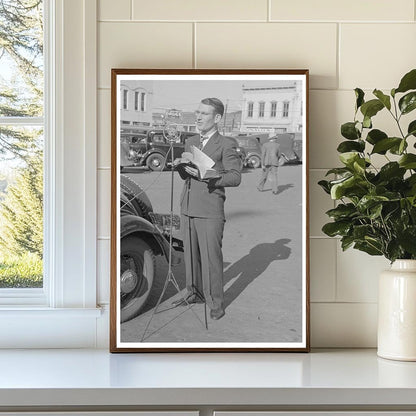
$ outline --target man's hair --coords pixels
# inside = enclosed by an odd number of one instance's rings
[[[203,104],[212,106],[214,109],[214,114],[220,114],[221,116],[221,118],[224,114],[224,105],[221,100],[220,100],[217,98],[205,98],[201,100],[202,105]]]

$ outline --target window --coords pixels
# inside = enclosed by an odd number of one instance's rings
[[[11,0],[3,0],[0,16],[0,28],[2,35],[0,62],[0,203],[0,289],[43,288],[43,195],[43,164],[45,123],[44,98],[43,13],[43,2],[38,0],[29,0],[22,2]]]
[[[248,102],[248,106],[247,115],[248,118],[252,118],[253,116],[253,109],[254,105],[253,102]]]
[[[273,101],[272,103],[271,101],[271,111],[270,116],[272,117],[276,117],[277,111],[277,102]]]
[[[134,107],[135,111],[138,111],[139,109],[139,92],[135,92],[134,99],[135,97],[134,102]]]
[[[128,92],[127,90],[123,90],[123,109],[126,110],[128,109]]]
[[[259,118],[265,117],[264,116],[265,110],[265,102],[260,102],[259,105],[259,115],[258,113]]]
[[[145,102],[146,94],[142,92],[141,95],[141,111],[144,112],[145,110]]]
[[[96,70],[97,44],[96,33],[97,15],[95,2],[80,2],[61,0],[44,0],[39,3],[43,7],[45,36],[43,45],[44,61],[44,113],[25,122],[27,115],[0,114],[0,126],[12,126],[44,133],[37,138],[43,146],[44,166],[44,191],[43,208],[44,212],[43,267],[44,281],[43,288],[17,288],[0,290],[0,320],[1,346],[5,348],[18,348],[95,347],[107,331],[105,325],[96,325],[101,314],[97,306],[96,257],[97,243],[97,173],[103,183],[101,171],[97,171],[96,121],[97,81]],[[30,0],[18,1],[9,0],[10,4],[17,7],[26,7]],[[23,104],[22,109],[29,111],[32,106]],[[4,7],[0,14],[0,21],[5,16]],[[5,69],[2,59],[0,66],[0,73]],[[16,74],[17,82],[22,81]]]
[[[287,117],[289,116],[289,102],[285,101],[283,104],[283,110],[282,117],[286,118]]]

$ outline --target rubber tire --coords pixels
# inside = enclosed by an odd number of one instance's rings
[[[151,291],[156,270],[154,253],[146,241],[135,235],[130,235],[121,240],[120,273],[126,270],[121,270],[123,262],[122,259],[125,257],[134,262],[135,271],[139,271],[140,278],[135,288],[121,300],[122,294],[120,290],[120,322],[125,322],[137,316],[145,304],[149,296]],[[121,275],[118,277],[121,279]]]
[[[261,165],[261,160],[258,156],[254,155],[253,155],[249,157],[247,162],[247,166],[251,168],[259,168]]]
[[[134,181],[125,175],[121,174],[120,177],[120,192],[124,192],[133,205],[137,215],[146,219],[149,220],[149,213],[153,211],[152,205],[149,198],[141,187]]]
[[[162,171],[165,167],[165,158],[162,154],[158,153],[154,153],[154,154],[149,155],[146,161],[146,164],[149,169],[153,171]],[[158,162],[155,167],[153,161],[158,161]]]

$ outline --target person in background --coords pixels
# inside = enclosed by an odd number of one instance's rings
[[[272,190],[275,195],[278,193],[278,170],[280,154],[279,144],[278,144],[276,135],[273,137],[269,138],[269,141],[263,144],[262,149],[261,161],[262,167],[262,175],[259,183],[257,188],[261,193],[264,189],[264,185],[270,175],[272,183]]]

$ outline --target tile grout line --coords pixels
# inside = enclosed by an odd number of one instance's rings
[[[135,0],[130,0],[130,20],[133,21],[133,1]]]
[[[268,0],[267,3],[267,22],[271,22],[271,0]]]
[[[336,68],[337,80],[336,89],[339,90],[340,84],[340,75],[341,61],[340,63],[341,57],[341,43],[340,45],[341,39],[341,24],[337,23],[336,41],[337,45],[336,64]]]
[[[196,44],[197,40],[196,35],[197,37],[196,31],[197,33],[197,23],[195,22],[193,22],[192,29],[193,29],[192,36],[192,68],[196,69],[197,67]]]

